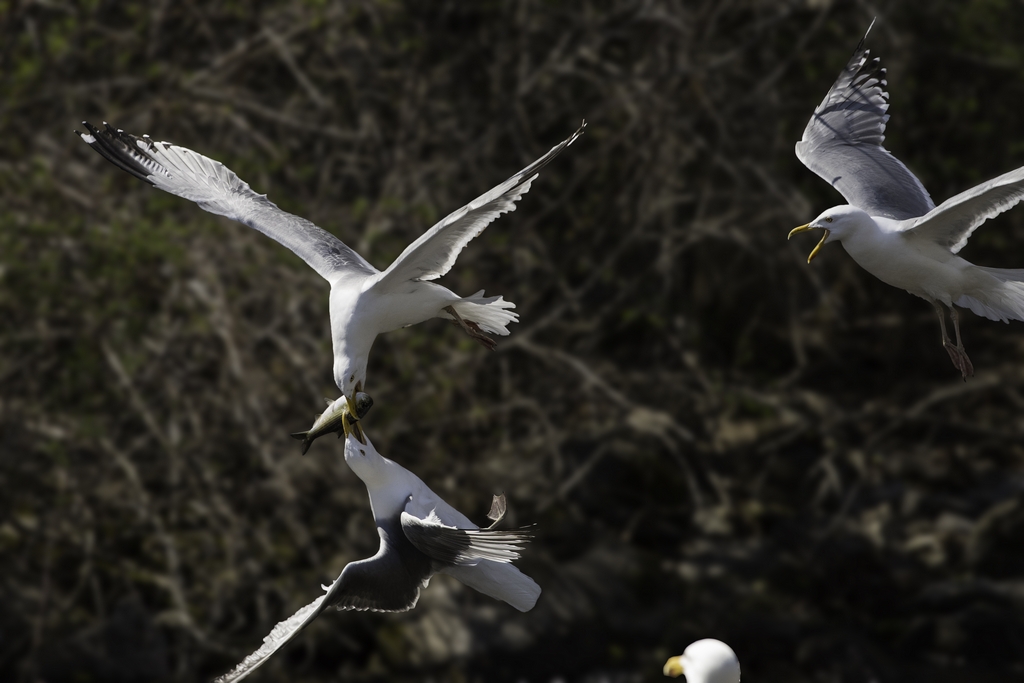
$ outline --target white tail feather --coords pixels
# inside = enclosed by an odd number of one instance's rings
[[[1011,319],[1024,321],[1024,269],[999,269],[998,268],[977,267],[998,281],[987,288],[978,288],[962,296],[954,302],[956,305],[968,308],[976,314],[990,319],[1005,322]]]
[[[509,336],[509,331],[506,326],[512,322],[518,322],[518,314],[507,309],[515,308],[515,304],[504,300],[502,296],[485,297],[483,289],[471,296],[463,298],[451,304],[461,317],[465,320],[474,322],[485,332],[501,336]]]
[[[519,611],[526,612],[533,608],[542,591],[535,581],[521,572],[514,565],[484,560],[473,566],[450,566],[440,569],[441,572],[448,574],[468,586],[493,598],[505,601]]]

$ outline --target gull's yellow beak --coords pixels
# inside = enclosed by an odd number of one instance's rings
[[[811,230],[810,224],[805,224],[792,229],[788,235],[787,240],[791,239],[794,235]]]
[[[665,664],[663,668],[663,674],[669,677],[676,678],[684,673],[684,669],[681,656],[676,656],[669,659]]]
[[[354,399],[350,397],[346,397],[347,409],[347,414],[342,418],[343,422],[343,429],[345,436],[354,435],[360,443],[366,444],[365,436],[359,423],[360,419],[355,404]]]
[[[807,261],[809,264],[815,256],[816,256],[830,234],[829,229],[823,229],[824,233],[822,238],[809,255]],[[799,226],[790,231],[787,240],[793,237],[793,235],[819,228],[811,228],[809,223],[804,225]]]

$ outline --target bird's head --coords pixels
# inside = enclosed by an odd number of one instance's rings
[[[354,401],[356,394],[362,391],[365,382],[367,371],[368,347],[365,353],[355,353],[361,349],[353,349],[351,339],[344,342],[335,342],[335,354],[333,371],[335,382],[344,395]]]
[[[688,683],[740,683],[740,666],[734,651],[726,644],[716,639],[702,639],[689,645],[680,656],[671,658],[665,663],[663,674],[674,678],[684,674]]]
[[[869,224],[873,221],[866,212],[849,205],[840,205],[824,211],[810,223],[797,227],[790,231],[787,239],[791,238],[796,234],[816,229],[820,229],[824,231],[822,238],[808,256],[808,264],[816,256],[823,245],[833,241],[841,241],[864,225]]]
[[[346,437],[344,456],[347,465],[364,483],[368,489],[378,489],[383,486],[387,486],[391,472],[390,462],[377,451],[368,436],[363,443],[353,435]]]

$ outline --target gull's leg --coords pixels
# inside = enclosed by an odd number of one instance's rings
[[[497,343],[483,332],[475,322],[464,320],[453,307],[450,305],[443,308],[454,318],[453,323],[459,326],[472,338],[476,340],[488,349],[493,351],[496,347]]]
[[[947,333],[945,323],[945,312],[942,306],[936,301],[931,301],[931,302],[939,320],[941,333],[941,341],[944,347],[951,343],[951,341]]]
[[[959,315],[955,307],[950,306],[950,316],[953,322],[954,326],[956,341],[956,347],[959,353],[961,360],[961,370],[963,378],[966,381],[967,376],[974,376],[974,370],[973,365],[966,353],[963,345],[959,328]]]
[[[945,311],[941,304],[936,301],[931,301],[939,320],[943,346],[947,352],[953,364],[961,373],[965,381],[968,373],[973,374],[973,367],[963,350],[961,344],[954,344],[948,335],[945,324]],[[951,315],[954,321],[957,336],[959,342],[958,318],[954,310],[951,307]]]

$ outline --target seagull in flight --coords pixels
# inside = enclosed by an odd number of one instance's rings
[[[448,319],[462,328],[471,337],[492,351],[496,344],[488,334],[509,335],[508,324],[518,320],[514,304],[498,296],[486,297],[483,290],[465,298],[432,281],[448,272],[465,246],[501,214],[515,210],[515,202],[528,192],[539,171],[583,133],[585,121],[575,133],[512,177],[442,219],[407,247],[383,273],[333,235],[302,218],[278,209],[265,195],[257,193],[223,164],[184,147],[130,134],[105,123],[103,131],[84,121],[86,133],[75,132],[92,148],[117,167],[162,190],[192,201],[208,212],[228,217],[256,229],[293,251],[331,285],[329,305],[334,355],[334,378],[348,404],[348,414],[356,416],[355,395],[364,389],[369,351],[377,335],[437,317]]]
[[[826,243],[838,241],[858,264],[880,280],[931,302],[939,319],[943,347],[964,380],[975,372],[962,343],[957,305],[994,321],[1024,320],[1024,269],[1000,269],[974,265],[957,255],[981,223],[1009,209],[1024,198],[1024,168],[1018,168],[954,196],[936,207],[917,176],[883,147],[888,105],[885,71],[864,47],[867,32],[839,77],[813,115],[795,149],[800,161],[839,191],[848,203],[826,210],[809,223],[793,229],[788,237],[810,230],[822,229],[823,236],[808,258],[808,264]],[[955,331],[955,343],[947,334],[944,306],[948,311]]]
[[[346,438],[345,461],[366,486],[380,541],[378,553],[370,558],[349,563],[330,587],[324,586],[325,594],[275,626],[257,651],[247,657],[229,673],[216,679],[215,683],[233,683],[247,676],[329,607],[343,610],[402,612],[415,608],[421,591],[436,572],[449,574],[470,587],[525,612],[533,608],[541,592],[539,585],[512,565],[529,536],[524,529],[505,531],[492,528],[505,516],[505,495],[495,496],[488,517],[494,524],[483,530],[443,500],[414,474],[378,453],[368,438],[363,443],[352,434]]]

